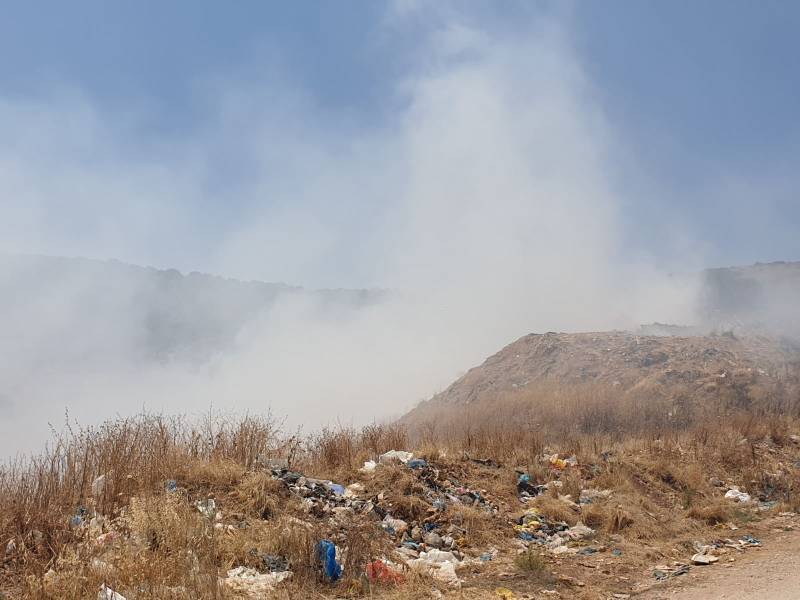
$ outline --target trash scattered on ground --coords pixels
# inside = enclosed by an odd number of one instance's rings
[[[777,506],[778,502],[774,500],[772,501],[762,501],[758,503],[758,510],[763,512],[772,510]]]
[[[332,483],[328,483],[327,486],[332,492],[338,496],[343,496],[345,493],[345,487],[339,484]]]
[[[338,581],[341,577],[342,573],[342,568],[336,557],[336,547],[334,543],[328,540],[321,540],[318,545],[317,550],[317,556],[322,568],[322,572],[326,579],[332,582]]]
[[[489,551],[482,553],[479,557],[480,562],[488,562],[494,560],[499,553],[498,549],[493,547]]]
[[[377,463],[373,461],[365,461],[363,466],[359,470],[360,472],[365,473],[369,473],[374,472],[377,466]]]
[[[569,467],[575,467],[579,464],[575,456],[571,456],[565,459],[560,458],[558,454],[553,454],[551,455],[545,455],[544,459],[545,458],[549,463],[552,468],[559,470],[563,470]]]
[[[263,570],[270,572],[284,572],[289,570],[289,563],[288,559],[284,557],[262,553],[259,553],[255,548],[250,551],[250,555],[257,558],[261,561],[261,566]]]
[[[82,527],[86,521],[86,517],[88,513],[87,509],[83,507],[78,507],[74,515],[70,520],[70,527],[75,528]]]
[[[719,557],[710,554],[696,553],[691,558],[692,563],[696,565],[708,565],[717,562],[719,559]]]
[[[532,542],[544,545],[550,553],[556,554],[573,553],[579,553],[578,549],[569,547],[569,542],[587,539],[594,535],[595,531],[587,526],[580,522],[571,528],[567,523],[551,521],[544,516],[539,509],[533,508],[526,511],[514,527],[523,543],[528,543]]]
[[[408,529],[408,524],[404,521],[400,519],[395,519],[387,514],[382,523],[382,526],[385,531],[391,535],[402,536]]]
[[[661,565],[654,568],[653,575],[657,581],[663,581],[678,576],[686,574],[690,571],[690,566],[685,564],[680,564],[672,567]]]
[[[261,573],[255,569],[241,566],[227,571],[227,577],[223,579],[223,585],[233,592],[244,595],[249,598],[261,598],[265,594],[273,591],[278,584],[292,576],[292,571]]]
[[[638,590],[633,573],[647,555],[638,544],[637,529],[622,532],[617,521],[622,513],[642,528],[674,515],[658,503],[630,505],[630,487],[616,487],[615,477],[607,477],[599,457],[585,459],[536,451],[530,465],[527,456],[501,469],[486,459],[451,459],[431,453],[416,459],[411,452],[392,450],[382,453],[371,449],[362,469],[334,468],[337,482],[304,474],[325,475],[320,464],[300,458],[296,461],[262,461],[242,471],[240,484],[211,485],[182,470],[168,481],[161,476],[152,481],[156,494],[143,497],[147,523],[162,510],[176,510],[201,532],[223,531],[222,549],[230,559],[218,565],[222,594],[261,598],[273,594],[275,586],[303,570],[303,586],[315,584],[304,572],[310,567],[318,585],[346,580],[344,584],[320,587],[320,595],[363,594],[367,587],[406,584],[413,572],[431,578],[439,588],[459,588],[465,580],[477,584],[483,592],[505,600],[518,598],[508,584],[529,571],[531,582],[543,572],[551,584],[560,586],[594,586],[608,598],[613,591]],[[89,581],[126,582],[125,594],[139,594],[135,585],[153,585],[154,593],[167,595],[167,587],[152,581],[133,582],[120,576],[126,566],[126,553],[165,544],[162,534],[127,524],[128,508],[115,499],[120,495],[114,490],[114,502],[99,502],[85,493],[85,505],[61,516],[61,529],[71,522],[70,536],[86,551]],[[767,523],[793,513],[777,513],[777,500],[786,489],[778,484],[778,466],[771,465],[762,478],[719,473],[746,486],[752,495],[721,481],[715,500],[703,497],[695,508],[714,512],[721,495],[743,505],[713,523],[680,509],[681,526],[689,524],[709,535],[734,535],[727,530],[751,526],[754,534],[767,528],[749,519],[759,511],[775,509]],[[717,539],[695,542],[693,551],[678,545],[680,563],[654,567],[651,576],[660,581],[685,574],[691,568],[733,561],[737,553],[762,543],[750,534],[736,539]],[[7,564],[17,564],[24,553],[44,547],[43,533],[9,531],[3,538]],[[677,486],[645,463],[630,468],[636,482],[674,496]],[[95,478],[91,492],[110,496],[113,473]],[[192,574],[208,559],[196,547],[182,571]],[[62,584],[63,574],[52,569],[38,580],[56,588]],[[293,543],[277,546],[263,542],[285,530]],[[110,588],[103,588],[104,600],[125,600]],[[795,523],[780,521],[775,531],[791,528]],[[185,579],[185,590],[194,592],[192,580]],[[584,567],[585,583],[574,577]],[[136,499],[128,500],[132,512],[136,512]],[[552,595],[569,596],[563,587]],[[524,563],[527,555],[538,559]]]
[[[532,484],[530,475],[526,473],[519,473],[517,484],[517,492],[523,502],[530,498],[538,496],[545,492],[547,489],[547,485]]]
[[[367,564],[365,571],[367,577],[371,582],[385,584],[393,584],[398,585],[405,582],[405,576],[394,566],[382,560],[375,560]]]
[[[413,457],[413,453],[404,451],[391,450],[380,455],[378,463],[383,464],[389,464],[393,462],[399,462],[404,464],[408,462]]]
[[[455,568],[460,562],[451,552],[432,549],[429,551],[420,553],[419,558],[406,561],[406,564],[414,571],[429,575],[435,579],[444,583],[452,587],[459,587],[461,582],[456,573]]]
[[[202,515],[209,519],[214,519],[217,513],[216,502],[212,497],[204,501],[199,500],[194,503],[194,505]]]
[[[116,592],[104,584],[101,587],[97,597],[98,600],[126,600],[126,598],[120,594]]]
[[[570,539],[575,540],[580,540],[585,539],[594,535],[595,531],[579,521],[576,525],[568,529],[564,532],[566,536]]]
[[[751,501],[751,497],[748,493],[742,492],[736,487],[733,487],[727,491],[725,495],[725,499],[731,499],[737,502],[742,503],[747,503]]]
[[[739,539],[739,545],[746,547],[749,546],[760,546],[762,542],[749,534],[746,534]]]

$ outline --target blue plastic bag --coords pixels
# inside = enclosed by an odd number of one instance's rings
[[[337,484],[332,483],[328,485],[328,487],[332,492],[338,496],[340,496],[344,495],[345,491],[345,489],[343,485]]]
[[[318,545],[317,550],[318,560],[321,562],[324,575],[329,581],[334,582],[340,580],[342,573],[342,567],[336,560],[336,547],[334,543],[328,540],[321,540]]]

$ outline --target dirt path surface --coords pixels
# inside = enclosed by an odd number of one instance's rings
[[[719,564],[707,567],[694,567],[689,575],[636,597],[649,600],[751,600],[800,600],[800,530],[776,533],[762,548],[752,549],[735,556],[735,562],[724,562],[728,558],[722,558]]]

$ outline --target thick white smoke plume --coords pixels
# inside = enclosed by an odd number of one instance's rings
[[[363,127],[357,115],[329,114],[298,90],[227,81],[211,87],[207,125],[202,131],[129,142],[143,118],[135,113],[111,117],[74,92],[36,106],[0,100],[0,122],[6,140],[0,148],[1,238],[3,251],[89,256],[317,287],[378,287],[389,290],[379,301],[354,309],[326,311],[324,298],[289,294],[246,322],[232,346],[198,363],[177,359],[154,362],[143,359],[139,314],[144,293],[122,278],[107,289],[48,272],[47,294],[22,287],[18,273],[0,286],[7,300],[0,343],[0,407],[3,411],[0,454],[36,449],[46,437],[48,421],[60,425],[67,407],[72,418],[84,424],[145,408],[170,413],[194,413],[209,408],[257,412],[268,410],[308,429],[331,422],[360,423],[397,415],[443,387],[463,371],[517,337],[533,331],[629,328],[650,320],[688,322],[691,294],[650,265],[646,248],[633,248],[621,215],[628,201],[613,184],[619,173],[636,167],[607,123],[597,96],[563,30],[554,22],[536,22],[524,31],[500,35],[450,16],[433,28],[414,69],[398,82],[390,124]],[[218,314],[229,310],[221,297]],[[683,261],[686,272],[698,265]]]

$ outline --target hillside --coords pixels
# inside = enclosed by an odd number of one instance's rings
[[[148,361],[181,360],[199,362],[229,350],[244,326],[281,302],[313,304],[315,310],[335,316],[344,311],[354,310],[380,300],[383,292],[363,290],[309,290],[280,283],[247,282],[194,272],[185,275],[174,269],[165,270],[131,265],[119,262],[72,258],[22,255],[0,255],[0,288],[6,292],[0,296],[0,324],[6,332],[19,332],[17,338],[36,345],[37,356],[43,360],[59,361],[121,355],[125,360]],[[12,358],[20,354],[20,347],[16,344],[8,350]]]
[[[333,321],[349,311],[355,311],[385,299],[388,292],[377,290],[309,290],[281,283],[247,282],[194,272],[185,275],[174,269],[162,270],[110,261],[57,257],[0,254],[0,323],[8,339],[25,340],[5,348],[0,343],[0,356],[12,365],[27,348],[45,363],[119,356],[125,360],[156,361],[182,360],[196,363],[224,353],[232,347],[244,326],[278,305],[293,306],[303,303],[313,306],[314,313]],[[689,332],[730,331],[751,335],[760,333],[790,335],[800,339],[800,322],[794,307],[800,304],[800,263],[774,263],[706,270],[700,274],[696,304],[696,320]]]
[[[419,405],[403,418],[403,422],[412,425],[446,417],[467,407],[490,409],[492,404],[510,396],[524,400],[529,389],[532,396],[544,385],[581,389],[596,396],[599,389],[616,394],[679,401],[746,403],[796,394],[800,369],[800,348],[791,342],[764,337],[737,338],[732,335],[695,336],[689,337],[642,335],[624,332],[599,333],[551,333],[526,335],[487,359],[484,363],[470,370],[445,390]]]

